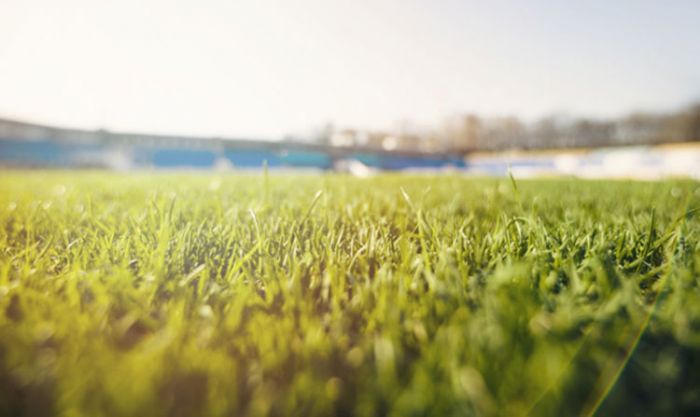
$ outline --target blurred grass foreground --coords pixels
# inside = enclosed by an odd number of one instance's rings
[[[334,175],[316,176],[70,173],[2,172],[0,190],[0,416],[326,416],[511,415],[515,416],[630,415],[697,415],[700,411],[700,184],[692,181],[632,182],[565,180],[512,181],[508,179],[382,175],[365,179]]]

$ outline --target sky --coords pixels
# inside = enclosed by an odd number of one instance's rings
[[[673,110],[700,98],[700,1],[587,1],[315,0],[0,0],[0,116],[63,126],[160,133],[229,136],[276,139],[286,134],[304,135],[325,125],[388,130],[407,123],[422,126],[438,125],[447,116],[468,112],[489,116],[514,114],[529,120],[555,112],[595,117],[615,117],[634,110]]]

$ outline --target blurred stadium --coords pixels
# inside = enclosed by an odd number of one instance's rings
[[[375,147],[339,146],[291,141],[272,141],[232,138],[209,138],[110,132],[103,130],[92,131],[60,128],[8,120],[0,120],[0,161],[4,166],[24,167],[134,169],[256,169],[261,167],[328,170],[352,170],[357,173],[373,169],[393,170],[406,169],[433,169],[449,167],[464,167],[464,158],[459,154],[427,153],[407,150],[403,151],[389,151]]]
[[[115,170],[146,169],[243,170],[259,169],[332,170],[362,176],[381,170],[441,171],[448,170],[481,175],[503,176],[509,171],[520,177],[563,175],[590,178],[629,178],[652,179],[670,177],[700,178],[700,145],[692,140],[700,137],[700,106],[696,105],[671,115],[635,114],[613,122],[550,117],[528,126],[513,117],[484,119],[471,115],[452,118],[441,130],[391,133],[350,130],[333,131],[330,127],[313,139],[289,138],[277,141],[235,138],[178,136],[61,128],[0,118],[0,164],[5,167],[38,168],[90,168]]]

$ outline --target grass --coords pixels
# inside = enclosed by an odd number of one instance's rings
[[[436,176],[384,175],[364,180],[332,175],[319,176],[65,173],[57,172],[3,172],[0,178],[0,415],[47,416],[313,416],[336,415],[378,416],[467,415],[558,416],[591,415],[698,415],[700,400],[700,184],[684,180],[653,183],[564,180],[519,181]]]

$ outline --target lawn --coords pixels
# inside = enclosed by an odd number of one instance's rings
[[[427,176],[385,175],[362,179],[339,175],[179,174],[7,171],[0,173],[0,416],[65,416],[452,416],[699,415],[700,407],[700,183],[688,181],[644,182],[619,181],[475,179],[452,175]]]

